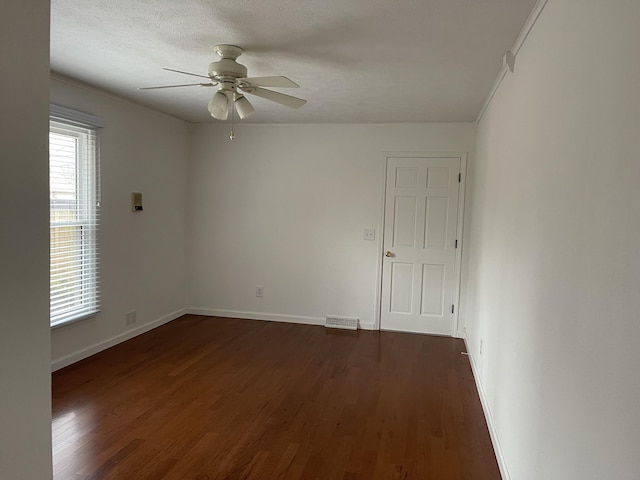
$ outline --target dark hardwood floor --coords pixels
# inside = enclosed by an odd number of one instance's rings
[[[461,355],[465,344],[459,339],[383,332],[327,330],[323,327],[188,315],[53,374],[53,417],[54,479],[108,479],[137,480],[150,479],[323,479],[356,480],[396,479],[445,480],[498,480],[500,476],[467,356]]]

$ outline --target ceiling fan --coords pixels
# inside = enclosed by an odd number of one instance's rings
[[[217,86],[217,91],[213,96],[208,106],[208,110],[213,117],[219,120],[226,120],[233,104],[241,120],[248,117],[256,111],[243,94],[244,93],[255,95],[291,108],[299,108],[305,104],[306,100],[263,88],[263,87],[278,88],[299,88],[298,84],[284,76],[247,77],[247,68],[235,61],[243,53],[243,49],[237,46],[229,45],[216,45],[213,50],[221,57],[220,61],[210,63],[207,76],[166,68],[164,70],[175,72],[208,79],[209,83],[200,83],[145,87],[138,88],[144,90],[184,87],[192,86],[211,87]]]

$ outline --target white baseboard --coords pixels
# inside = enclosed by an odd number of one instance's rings
[[[461,332],[465,345],[465,348],[468,354],[474,378],[487,424],[499,468],[501,474],[502,480],[511,480],[503,453],[495,427],[492,414],[488,402],[479,374],[474,358],[469,351],[467,340],[465,332]]]
[[[375,325],[374,323],[365,323],[359,322],[358,324],[358,328],[364,330],[378,330]]]
[[[298,316],[279,314],[274,314],[259,312],[253,312],[215,309],[199,307],[192,307],[188,309],[188,314],[223,317],[270,321],[301,324],[325,326],[325,317]],[[358,328],[365,330],[374,330],[374,324],[358,322]]]
[[[259,312],[253,312],[215,309],[198,307],[191,307],[187,309],[189,314],[209,316],[220,317],[238,318],[242,319],[259,320],[314,325],[325,325],[325,319],[321,317],[297,316],[292,315],[274,314]]]
[[[150,322],[103,341],[80,350],[53,361],[51,366],[52,372],[58,370],[90,356],[111,347],[158,327],[178,318],[187,313],[187,309],[183,308]]]

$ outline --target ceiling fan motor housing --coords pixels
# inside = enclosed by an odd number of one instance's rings
[[[245,93],[251,94],[293,108],[298,108],[305,104],[305,100],[261,87],[296,88],[300,85],[283,76],[247,78],[247,68],[235,60],[244,52],[242,48],[237,46],[224,44],[214,46],[214,52],[220,56],[220,60],[209,64],[208,73],[211,83],[203,83],[183,85],[175,85],[146,88],[166,88],[192,86],[217,86],[217,91],[213,96],[208,106],[208,110],[215,119],[226,120],[229,110],[235,107],[241,119],[248,117],[254,112],[254,108],[238,89]],[[202,75],[194,74],[177,70],[167,69],[175,72],[202,77]]]
[[[247,68],[244,66],[231,59],[222,59],[219,61],[210,63],[208,71],[209,77],[216,80],[224,80],[225,77],[230,79],[243,78],[247,78]]]

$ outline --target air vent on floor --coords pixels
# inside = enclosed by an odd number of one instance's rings
[[[358,324],[358,318],[349,317],[331,316],[327,316],[325,326],[328,328],[337,328],[342,329],[357,330]]]

